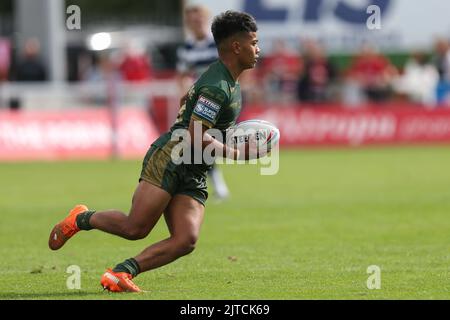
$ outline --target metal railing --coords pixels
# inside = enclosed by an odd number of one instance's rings
[[[81,108],[94,108],[104,107],[117,108],[134,107],[150,109],[156,97],[162,97],[167,100],[167,121],[171,121],[175,118],[179,108],[179,103],[180,95],[178,86],[175,80],[155,80],[150,82],[138,83],[129,83],[120,81],[75,83],[20,83],[8,82],[0,83],[0,109],[12,108],[24,110],[46,110],[50,109],[55,110]]]

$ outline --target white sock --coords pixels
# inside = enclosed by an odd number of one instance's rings
[[[209,173],[216,193],[219,198],[227,198],[229,195],[229,191],[223,177],[222,171],[215,166],[209,171]]]

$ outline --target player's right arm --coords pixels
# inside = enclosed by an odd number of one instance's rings
[[[209,127],[201,123],[201,135],[202,139],[201,144],[202,151],[210,145],[210,149],[217,150],[221,150],[222,155],[226,158],[233,159],[231,160],[236,160],[240,159],[240,151],[225,144],[208,134]],[[200,139],[199,135],[195,131],[196,126],[195,125],[196,119],[191,119],[189,126],[189,132],[191,139],[191,145],[197,146],[194,139]],[[200,145],[200,143],[197,144]]]
[[[203,152],[204,149],[209,146],[211,150],[221,151],[221,154],[225,157],[235,160],[239,159],[239,150],[231,147],[216,139],[207,132],[210,129],[214,128],[223,110],[228,104],[228,97],[224,91],[216,87],[204,87],[199,90],[196,103],[194,104],[189,126],[189,132],[191,139],[191,144],[195,146],[201,146]],[[195,141],[195,139],[201,139],[201,144]]]
[[[211,150],[220,150],[220,152],[223,157],[235,160],[246,160],[258,158],[258,151],[256,141],[249,141],[239,149],[231,147],[225,143],[216,139],[207,132],[210,129],[214,128],[219,117],[224,107],[228,104],[226,93],[215,87],[209,87],[201,89],[193,109],[188,130],[191,138],[191,145],[196,146],[201,146],[201,153],[207,146]],[[195,143],[195,139],[201,139],[201,143],[199,142]],[[197,130],[202,132],[195,132],[197,127]],[[196,126],[196,122],[199,124]]]

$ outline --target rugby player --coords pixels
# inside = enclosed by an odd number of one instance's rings
[[[103,274],[100,281],[103,288],[113,292],[140,292],[141,290],[132,280],[140,273],[163,266],[193,251],[199,235],[204,216],[207,197],[206,174],[211,165],[204,163],[187,163],[175,164],[172,158],[172,150],[179,142],[171,138],[174,131],[180,129],[188,130],[192,140],[195,136],[194,132],[195,122],[201,123],[201,150],[213,146],[215,150],[221,150],[226,157],[233,159],[249,159],[251,153],[257,152],[248,142],[243,153],[204,133],[212,127],[223,132],[234,125],[241,109],[241,93],[238,79],[244,70],[254,68],[260,52],[257,36],[257,26],[253,17],[243,12],[227,11],[215,17],[211,29],[219,54],[219,59],[211,65],[194,84],[182,100],[177,120],[170,131],[160,136],[151,146],[144,158],[138,186],[133,195],[131,208],[128,215],[118,210],[94,211],[83,205],[77,205],[69,212],[68,216],[52,229],[49,239],[49,247],[53,250],[58,250],[79,231],[96,229],[130,240],[136,240],[146,238],[163,214],[171,236],[146,248],[138,255],[125,260]],[[192,147],[196,143],[191,141]]]
[[[208,68],[211,63],[215,62],[218,58],[218,54],[215,42],[212,36],[208,30],[209,11],[206,7],[194,1],[192,2],[187,2],[184,9],[184,14],[185,28],[188,36],[183,46],[177,51],[178,61],[177,66],[179,85],[181,92],[185,93],[196,79],[198,79],[204,71]],[[229,190],[222,173],[219,167],[213,164],[211,168],[208,172],[208,176],[214,188],[215,194],[217,200],[226,200],[229,196]]]

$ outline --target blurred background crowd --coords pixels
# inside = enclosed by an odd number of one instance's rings
[[[140,99],[149,105],[174,103],[160,97],[181,95],[200,72],[189,67],[189,59],[195,59],[195,50],[199,50],[200,60],[208,62],[215,60],[213,44],[209,30],[211,18],[216,13],[207,6],[212,1],[163,1],[119,0],[89,2],[85,0],[2,0],[0,4],[0,86],[5,87],[0,93],[0,104],[2,108],[40,107],[34,104],[43,96],[36,92],[36,99],[25,98],[34,96],[32,83],[61,83],[74,86],[72,92],[77,92],[76,104],[105,105],[112,100],[125,98],[128,91],[117,93],[113,86],[118,84],[131,84],[141,92]],[[241,80],[245,103],[271,107],[296,106],[318,107],[331,104],[346,108],[356,108],[368,104],[382,107],[393,102],[429,108],[450,106],[450,33],[441,33],[429,34],[430,45],[416,49],[388,51],[369,37],[359,41],[353,50],[329,50],[328,45],[316,37],[300,34],[296,37],[280,34],[262,38],[262,57],[255,70],[245,74]],[[64,44],[59,54],[55,40],[63,36]],[[48,11],[53,7],[64,13],[52,16]],[[244,8],[249,8],[262,1],[244,2]],[[147,85],[151,86],[156,94],[146,96]],[[197,12],[187,14],[188,7],[197,7]],[[79,16],[77,11],[68,9],[74,4],[80,9]],[[57,91],[52,97],[68,95]],[[54,103],[70,105],[70,97],[67,101]],[[84,86],[81,90],[79,84],[91,84],[91,88]],[[107,83],[100,89],[95,85]],[[29,85],[17,88],[22,82]],[[52,30],[44,34],[46,28]]]

